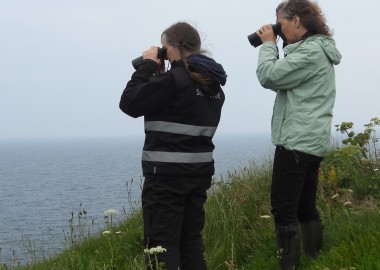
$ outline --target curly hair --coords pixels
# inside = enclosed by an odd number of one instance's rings
[[[321,34],[329,36],[333,35],[332,31],[326,23],[326,19],[321,9],[317,3],[307,0],[286,0],[279,4],[276,10],[276,13],[282,12],[287,19],[291,19],[297,15],[300,19],[301,23],[309,30],[317,34]]]

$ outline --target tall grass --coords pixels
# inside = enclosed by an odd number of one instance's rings
[[[268,229],[271,225],[272,221],[267,218],[270,214],[269,200],[270,176],[270,162],[257,166],[252,163],[252,167],[244,168],[240,171],[230,175],[225,182],[216,182],[211,191],[210,197],[206,205],[207,218],[204,233],[205,242],[207,250],[206,255],[208,263],[209,269],[235,269],[255,259],[262,243],[272,243],[271,239],[272,230]]]
[[[271,170],[271,162],[265,162],[261,165],[254,165],[231,174],[223,182],[215,181],[209,193],[209,198],[206,204],[206,225],[203,232],[206,246],[206,256],[208,269],[273,270],[278,268],[273,227],[273,220],[270,214],[269,193]],[[325,226],[325,244],[321,254],[316,260],[309,260],[303,256],[301,262],[301,269],[311,269],[338,270],[348,269],[373,270],[380,269],[379,255],[380,251],[380,232],[379,227],[380,221],[379,202],[372,197],[368,197],[364,199],[355,198],[355,192],[344,188],[334,190],[340,196],[331,196],[324,190],[320,190],[318,204]],[[145,269],[144,260],[144,247],[141,240],[143,233],[141,211],[136,211],[127,220],[108,225],[103,231],[97,235],[88,236],[68,249],[62,251],[59,255],[42,262],[16,268],[33,270],[44,269],[71,269],[75,270],[88,269]],[[0,269],[12,269],[11,266],[3,264]]]

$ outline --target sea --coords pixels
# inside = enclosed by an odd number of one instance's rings
[[[113,209],[118,212],[113,222],[125,220],[132,211],[140,210],[140,198],[143,181],[141,169],[141,154],[144,137],[139,135],[114,138],[68,138],[0,140],[0,265],[25,264],[49,258],[86,236],[97,233],[109,225],[109,219],[105,218],[105,211]],[[216,146],[214,151],[215,169],[215,181],[228,181],[228,176],[252,165],[272,158],[274,149],[271,143],[269,134],[218,134],[213,138]]]

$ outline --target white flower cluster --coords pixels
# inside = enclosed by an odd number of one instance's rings
[[[155,254],[162,253],[167,251],[166,248],[161,247],[163,246],[156,246],[158,247],[154,247],[149,249],[144,249],[144,253]]]
[[[104,231],[103,230],[103,235],[106,236],[111,234],[112,232],[108,230]],[[118,232],[114,232],[119,235],[123,234],[123,232],[121,231],[116,231]]]
[[[110,217],[115,216],[118,214],[118,211],[114,209],[109,209],[104,212],[104,216],[107,217],[112,216]]]

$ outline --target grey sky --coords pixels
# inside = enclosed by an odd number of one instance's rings
[[[228,74],[228,80],[225,87],[226,99],[221,122],[217,135],[225,133],[258,133],[269,132],[272,108],[275,95],[272,91],[264,89],[258,84],[255,72],[257,63],[258,48],[251,47],[246,37],[265,23],[273,23],[275,19],[274,11],[279,1],[270,0],[260,1],[245,0],[239,1],[207,1],[195,0],[191,2],[179,1],[76,0],[54,1],[49,0],[21,1],[15,0],[0,2],[0,138],[100,136],[123,136],[143,133],[143,119],[134,119],[126,116],[118,108],[119,98],[133,71],[131,60],[152,45],[160,46],[160,35],[163,30],[176,21],[185,20],[196,26],[204,38],[203,47],[209,50],[217,61],[223,64]],[[326,15],[329,26],[334,30],[336,43],[343,56],[341,64],[336,67],[337,85],[337,97],[334,112],[333,124],[352,120],[358,130],[374,116],[380,116],[379,104],[380,98],[378,81],[380,74],[378,66],[380,59],[378,47],[380,42],[380,27],[376,20],[380,6],[379,0],[345,1],[320,0],[319,4]]]

